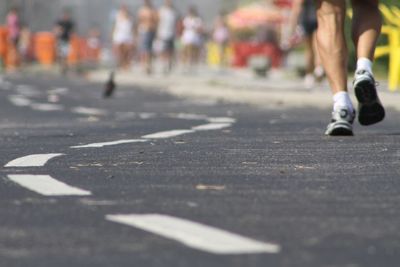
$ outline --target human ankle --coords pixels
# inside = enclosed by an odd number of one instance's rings
[[[348,108],[350,112],[352,112],[354,111],[354,107],[351,99],[349,94],[345,91],[341,91],[334,94],[333,98],[334,104],[334,110],[337,110],[344,107]]]
[[[362,57],[358,59],[357,64],[357,68],[356,72],[363,70],[367,71],[371,74],[373,74],[372,68],[373,64],[373,63],[370,59]]]

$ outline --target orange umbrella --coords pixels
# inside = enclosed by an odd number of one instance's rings
[[[278,8],[265,4],[261,4],[257,3],[251,5],[240,8],[235,11],[228,16],[228,23],[231,28],[236,29],[248,28],[252,28],[269,23],[278,23],[282,22],[283,18],[281,12]]]

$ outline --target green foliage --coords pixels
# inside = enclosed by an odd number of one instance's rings
[[[379,2],[389,5],[394,5],[400,7],[400,2],[397,0],[382,0]]]

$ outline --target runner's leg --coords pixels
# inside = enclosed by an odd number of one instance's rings
[[[339,92],[347,92],[347,72],[348,52],[344,32],[344,28],[346,5],[346,0],[317,0],[317,8],[318,24],[319,26],[317,35],[319,54],[333,93],[335,94]]]
[[[328,78],[333,94],[334,104],[332,120],[327,129],[326,135],[334,136],[353,135],[354,109],[351,100],[347,91],[347,71],[348,53],[344,31],[344,27],[346,7],[346,0],[316,0],[317,6],[318,28],[317,37],[320,56]]]
[[[306,49],[305,53],[306,61],[306,73],[304,82],[306,87],[306,88],[311,89],[314,87],[315,83],[314,71],[315,67],[315,58],[314,41],[312,33],[311,35],[306,36],[305,41]]]
[[[354,14],[353,23],[353,40],[355,44],[357,52],[357,68],[353,85],[355,93],[359,103],[359,109],[358,116],[360,124],[365,125],[371,125],[379,122],[383,120],[385,116],[385,111],[379,99],[376,87],[376,83],[372,72],[372,68],[377,40],[380,34],[382,23],[382,18],[379,9],[379,0],[352,0]]]
[[[305,41],[306,47],[306,63],[307,61],[306,68],[306,73],[309,74],[313,74],[313,73],[315,66],[315,61],[314,46],[313,39],[312,35],[308,36],[307,36]]]
[[[353,10],[353,14],[352,35],[353,39],[357,52],[357,58],[366,58],[373,61],[376,44],[380,34],[382,25],[382,19],[381,14],[378,6],[380,1],[376,0],[352,0]]]

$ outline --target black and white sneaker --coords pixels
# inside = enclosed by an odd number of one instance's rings
[[[330,124],[328,126],[325,134],[329,136],[353,136],[353,125],[355,117],[355,111],[350,111],[348,107],[343,107],[335,110],[332,114],[332,120]]]
[[[375,124],[384,120],[385,116],[385,110],[378,96],[375,79],[370,72],[363,70],[358,70],[355,75],[355,79],[353,83],[355,94],[359,103],[358,112],[358,117],[360,124],[366,126],[370,125]]]

